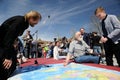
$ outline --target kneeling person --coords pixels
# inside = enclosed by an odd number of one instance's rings
[[[75,40],[70,43],[69,51],[65,62],[64,64],[65,66],[68,65],[69,62],[72,56],[74,57],[75,62],[79,63],[92,62],[98,64],[99,64],[100,57],[99,56],[87,55],[85,54],[87,53],[91,53],[92,55],[93,51],[94,50],[91,50],[89,46],[84,42],[81,36],[81,33],[80,32],[76,32],[75,36]]]

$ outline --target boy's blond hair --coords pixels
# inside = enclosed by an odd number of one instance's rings
[[[105,12],[104,8],[102,7],[98,7],[95,11],[94,13],[95,15],[100,12]]]
[[[32,18],[35,20],[40,19],[41,21],[41,17],[42,18],[40,13],[36,11],[31,11],[27,13],[24,15],[24,16],[27,21],[29,19]]]

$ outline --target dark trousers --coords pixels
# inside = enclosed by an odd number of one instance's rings
[[[104,45],[105,51],[106,61],[107,65],[112,66],[113,66],[113,55],[115,55],[119,68],[120,66],[120,42],[117,44],[115,44],[111,41],[113,40],[108,40]]]
[[[9,78],[12,73],[13,73],[16,68],[16,60],[13,59],[12,62],[12,64],[10,68],[9,69],[5,69],[3,66],[3,63],[4,59],[0,59],[0,80],[7,80],[7,78]]]
[[[26,58],[30,58],[31,54],[31,43],[26,43],[26,49],[25,56]]]
[[[16,56],[16,52],[17,51],[13,50],[14,55],[12,55],[11,60],[12,60],[12,64],[10,68],[9,69],[5,69],[3,65],[4,60],[5,60],[3,52],[3,50],[4,49],[0,48],[0,80],[7,80],[7,78],[9,78],[12,73],[13,73],[16,68],[17,59]]]

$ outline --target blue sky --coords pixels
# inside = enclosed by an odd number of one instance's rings
[[[8,18],[12,16],[19,15],[23,15],[27,12],[31,10],[35,10],[41,13],[42,17],[42,21],[33,28],[28,28],[30,29],[32,34],[37,30],[38,30],[38,34],[39,38],[43,39],[44,40],[53,40],[54,37],[61,37],[65,36],[68,38],[70,38],[74,31],[78,31],[81,27],[83,27],[87,30],[85,31],[88,32],[95,31],[95,26],[94,28],[91,22],[91,18],[94,14],[94,11],[97,7],[102,6],[106,9],[106,12],[110,14],[114,14],[118,16],[120,16],[120,0],[0,0],[0,24]],[[50,16],[50,18],[47,17]]]

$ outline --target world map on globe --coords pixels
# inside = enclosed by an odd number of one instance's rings
[[[42,67],[41,66],[37,67],[32,67],[34,66],[28,67],[24,67],[26,68],[21,69],[20,73],[8,79],[9,80],[120,80],[120,72],[112,70],[111,70],[100,68],[89,66],[88,66],[81,64],[72,63],[67,66],[65,67],[64,68],[63,64],[57,64],[49,65],[49,67],[44,67],[46,66]],[[24,71],[27,70],[29,71]]]

